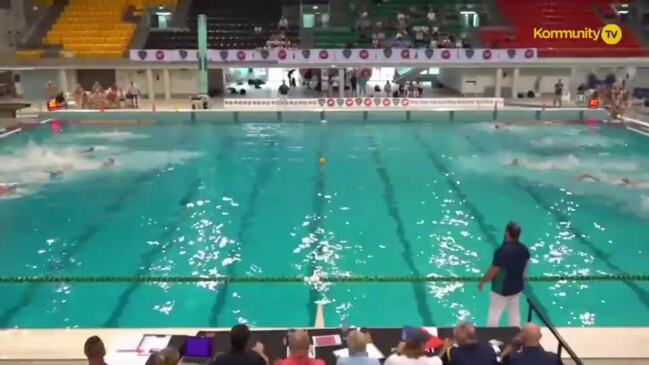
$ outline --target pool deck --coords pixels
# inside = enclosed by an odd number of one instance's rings
[[[102,338],[109,353],[117,351],[133,350],[143,334],[166,334],[193,335],[200,330],[211,330],[204,328],[141,328],[137,329],[8,329],[0,331],[0,361],[32,361],[37,360],[55,362],[66,360],[83,360],[82,350],[85,339],[96,334]],[[617,360],[615,364],[648,364],[649,360],[649,328],[645,327],[595,327],[585,328],[565,327],[558,329],[560,333],[577,354],[586,364],[595,359]],[[554,350],[558,347],[551,333],[544,327],[542,343],[545,348]],[[567,359],[565,351],[562,356]]]

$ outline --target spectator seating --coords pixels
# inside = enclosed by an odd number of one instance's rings
[[[457,1],[447,0],[397,0],[381,1],[368,0],[360,2],[349,19],[348,29],[316,29],[314,36],[315,46],[325,48],[341,48],[351,45],[358,47],[371,47],[371,39],[367,37],[362,37],[363,33],[355,29],[355,22],[362,9],[366,9],[372,24],[381,21],[385,24],[396,22],[398,13],[413,8],[417,10],[417,18],[410,21],[409,26],[430,25],[426,18],[426,14],[430,4],[436,9],[437,17],[436,25],[440,28],[441,33],[453,35],[457,37],[463,30],[457,6]],[[474,6],[482,4],[482,0],[467,0],[462,2],[462,6]],[[396,32],[387,31],[386,38],[393,38]]]
[[[582,0],[560,1],[524,0],[497,0],[496,3],[505,18],[511,22],[512,27],[488,27],[481,29],[481,39],[484,46],[488,47],[511,48],[517,48],[538,47],[540,56],[569,57],[604,57],[639,56],[644,54],[643,49],[631,32],[625,26],[620,24],[624,35],[619,43],[614,46],[606,46],[601,41],[597,42],[584,40],[562,39],[533,39],[533,27],[542,27],[546,29],[582,29],[588,27],[596,29],[602,27],[605,23],[600,16],[610,18],[613,10],[611,4],[618,1],[612,0]]]
[[[190,49],[197,48],[197,16],[204,13],[207,17],[208,47],[215,49],[251,49],[263,47],[273,31],[277,29],[281,14],[281,2],[277,0],[267,0],[262,2],[251,0],[239,0],[235,1],[223,0],[194,0],[187,19],[188,30],[168,30],[152,31],[147,39],[146,48],[155,49]],[[287,36],[295,38],[298,32],[293,26],[293,31]]]
[[[56,45],[61,46],[64,53],[69,53],[77,57],[121,58],[125,54],[137,25],[123,21],[123,17],[128,7],[133,6],[172,5],[178,0],[71,0],[44,39],[45,45]]]

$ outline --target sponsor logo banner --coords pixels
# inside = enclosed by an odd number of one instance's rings
[[[253,110],[274,109],[298,110],[313,109],[361,110],[410,109],[468,109],[491,110],[495,108],[502,108],[504,102],[502,98],[372,98],[366,97],[348,98],[292,99],[271,98],[267,99],[249,98],[225,99],[224,104],[225,108],[238,109],[244,110],[249,108]]]
[[[432,63],[441,64],[450,62],[485,63],[529,62],[537,59],[538,52],[535,48],[519,49],[454,49],[304,49],[240,50],[208,50],[207,56],[210,63],[250,63],[259,62],[285,64],[352,64],[375,63],[406,64],[413,63]],[[129,56],[132,61],[157,62],[198,62],[197,50],[183,49],[178,50],[132,49]]]

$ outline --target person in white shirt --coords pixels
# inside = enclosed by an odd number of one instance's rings
[[[433,9],[430,9],[427,14],[427,18],[431,24],[432,23],[435,22],[436,18],[436,14]]]
[[[418,328],[414,331],[407,331],[405,342],[399,343],[397,353],[392,354],[385,360],[384,365],[442,365],[442,362],[440,358],[436,356],[428,356],[426,349],[426,344],[431,336],[424,328]]]

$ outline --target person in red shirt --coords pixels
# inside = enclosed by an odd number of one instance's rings
[[[279,359],[274,362],[274,365],[326,365],[323,360],[319,359],[309,358],[309,352],[310,342],[308,333],[303,330],[297,330],[290,333],[288,339],[289,352],[290,356],[285,359]]]

